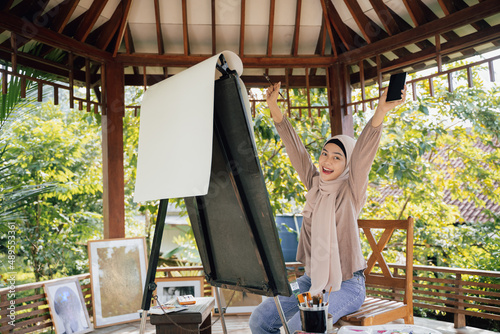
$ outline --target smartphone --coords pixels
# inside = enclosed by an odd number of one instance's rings
[[[386,101],[396,101],[401,100],[401,96],[402,94],[401,92],[404,88],[406,81],[406,77],[407,73],[405,72],[401,72],[403,73],[399,73],[391,75],[387,94]]]

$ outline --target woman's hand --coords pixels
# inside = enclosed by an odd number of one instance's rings
[[[270,85],[266,91],[266,100],[269,106],[270,103],[277,103],[277,101],[279,94],[280,90],[281,82],[279,82],[273,85]]]
[[[376,110],[374,115],[372,119],[372,127],[376,127],[383,123],[386,114],[391,110],[402,104],[406,102],[406,98],[407,86],[401,91],[401,100],[393,101],[386,101],[388,88],[384,88],[383,94],[381,96]]]
[[[281,83],[279,82],[271,86],[270,85],[266,91],[266,101],[270,110],[272,118],[276,123],[280,123],[283,119],[283,115],[277,103],[278,95],[279,97]]]

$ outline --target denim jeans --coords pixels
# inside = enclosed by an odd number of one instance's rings
[[[343,316],[357,311],[361,306],[365,299],[366,292],[365,287],[365,278],[362,270],[354,273],[353,278],[342,282],[340,290],[332,292],[329,297],[328,311],[333,317],[333,323],[335,323]],[[273,298],[267,298],[254,310],[248,323],[253,334],[275,333],[279,333],[282,324],[275,302]],[[297,297],[293,295],[290,297],[278,296],[291,334],[302,329]],[[311,284],[310,276],[304,275],[297,279],[301,293],[309,291]]]

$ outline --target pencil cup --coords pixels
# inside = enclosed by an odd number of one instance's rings
[[[327,327],[328,307],[307,307],[299,306],[302,326],[302,330],[309,333],[326,333]]]

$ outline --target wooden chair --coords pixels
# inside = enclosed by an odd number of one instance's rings
[[[413,298],[412,294],[413,286],[413,231],[414,221],[411,216],[406,220],[358,220],[358,225],[363,231],[370,245],[372,252],[367,262],[368,265],[365,271],[367,291],[367,296],[361,308],[356,312],[343,317],[339,321],[339,325],[354,325],[363,326],[384,324],[398,319],[403,318],[406,324],[413,324]],[[393,234],[396,229],[402,229],[406,230],[406,257],[405,276],[393,275],[390,270],[384,258],[382,252],[387,245]],[[382,229],[383,231],[378,242],[376,241],[372,229]],[[376,272],[373,271],[377,262],[380,269]],[[404,291],[403,295],[400,291]]]

